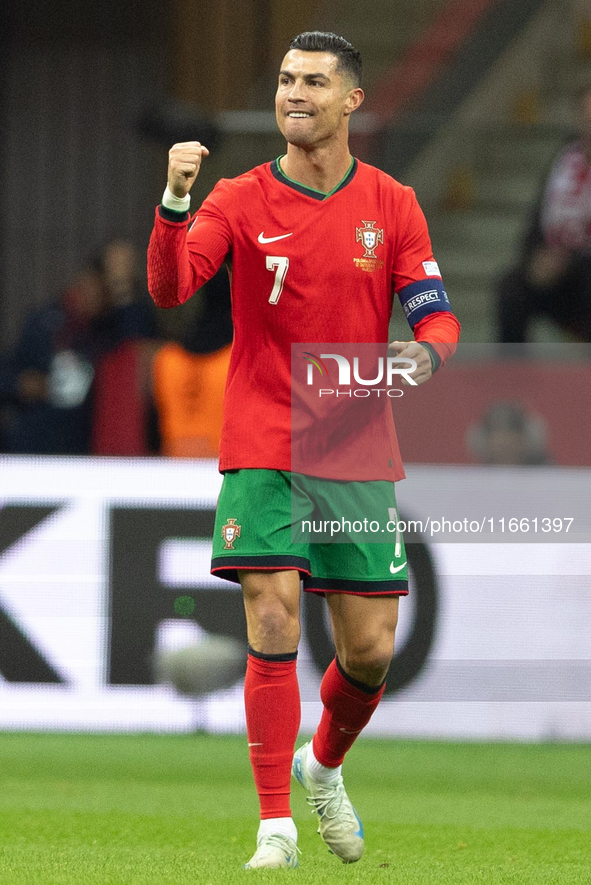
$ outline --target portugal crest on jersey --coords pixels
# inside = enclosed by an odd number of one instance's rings
[[[384,241],[384,229],[376,229],[376,221],[362,221],[364,228],[356,228],[356,242],[361,241],[365,248],[365,252],[362,258],[376,258],[375,251],[378,244]]]
[[[222,528],[221,532],[225,545],[224,549],[235,549],[233,545],[235,540],[240,537],[241,531],[241,525],[236,525],[236,518],[229,518],[226,524]]]
[[[371,272],[383,267],[385,263],[376,256],[376,249],[379,244],[384,242],[384,229],[378,229],[375,221],[362,221],[363,228],[356,228],[356,242],[361,242],[365,250],[363,256],[354,258],[354,262],[356,266],[365,271]]]

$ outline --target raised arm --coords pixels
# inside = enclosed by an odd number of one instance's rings
[[[185,302],[209,279],[217,272],[231,247],[231,235],[228,223],[212,196],[206,200],[199,213],[199,225],[195,216],[189,228],[190,191],[198,175],[202,159],[210,153],[200,142],[185,142],[173,146],[169,152],[168,181],[161,204],[156,210],[155,222],[148,249],[148,288],[155,303],[161,307],[172,307]],[[194,231],[188,243],[188,232],[192,227]]]

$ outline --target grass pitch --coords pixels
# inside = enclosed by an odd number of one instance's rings
[[[249,881],[276,882],[286,876],[303,885],[331,885],[335,883],[398,883],[405,885],[465,885],[502,883],[574,885],[591,883],[591,746],[567,745],[457,744],[360,740],[350,753],[345,770],[347,789],[366,826],[366,852],[361,862],[346,867],[330,854],[315,832],[315,822],[296,784],[293,803],[302,854],[298,871],[243,871],[242,865],[254,851],[257,808],[244,738],[201,736],[108,736],[25,734],[0,734],[0,884],[13,885],[220,885]]]

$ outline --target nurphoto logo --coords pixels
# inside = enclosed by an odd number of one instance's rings
[[[366,397],[370,396],[372,391],[379,396],[383,393],[392,398],[402,397],[403,393],[400,389],[393,388],[394,380],[402,377],[409,385],[417,386],[417,382],[412,377],[412,373],[418,368],[415,359],[395,356],[379,357],[376,365],[372,372],[376,377],[362,378],[360,374],[359,357],[355,356],[352,361],[352,368],[353,380],[362,387],[354,389],[339,390],[343,387],[351,388],[351,361],[342,354],[334,353],[322,353],[318,356],[310,352],[303,352],[304,358],[308,363],[307,372],[307,385],[311,387],[314,383],[314,368],[317,368],[322,377],[330,377],[329,369],[324,361],[330,359],[336,362],[338,370],[338,390],[324,388],[319,390],[319,397],[332,395]],[[386,387],[379,389],[375,386],[385,381]]]

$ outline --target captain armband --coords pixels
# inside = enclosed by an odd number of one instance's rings
[[[413,330],[415,325],[430,314],[446,311],[451,313],[451,306],[442,281],[438,279],[427,279],[412,283],[404,287],[398,294],[408,322]]]

